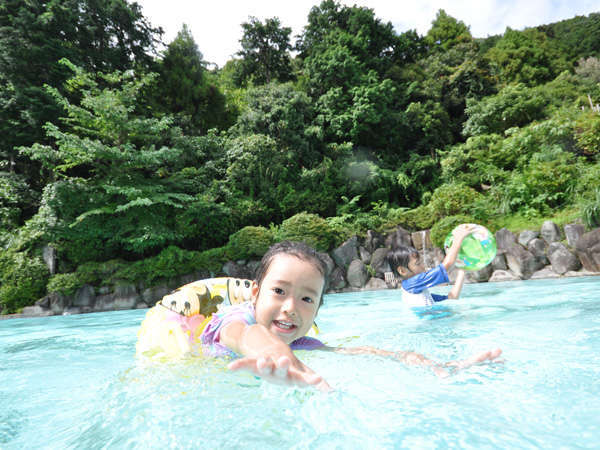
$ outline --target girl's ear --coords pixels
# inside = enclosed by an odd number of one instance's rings
[[[259,287],[256,281],[252,281],[251,290],[251,300],[253,305],[256,305],[256,302],[258,298],[259,291]]]
[[[400,266],[397,267],[397,272],[399,273],[401,277],[405,278],[409,276],[410,275],[409,270],[408,268]]]

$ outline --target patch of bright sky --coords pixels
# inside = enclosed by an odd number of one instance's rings
[[[161,26],[165,32],[162,40],[167,44],[174,39],[184,23],[188,26],[205,60],[214,63],[221,67],[240,49],[239,41],[242,36],[241,23],[248,21],[250,15],[262,21],[268,18],[278,17],[282,25],[292,28],[292,43],[307,23],[308,13],[313,6],[320,4],[319,0],[135,0],[141,5],[143,14],[154,27]],[[391,22],[398,34],[414,28],[421,35],[426,34],[439,9],[443,9],[451,16],[469,25],[473,37],[484,37],[503,33],[507,27],[518,29],[545,24],[600,11],[599,0],[368,0],[338,1],[349,6],[356,5],[371,8],[383,23]]]

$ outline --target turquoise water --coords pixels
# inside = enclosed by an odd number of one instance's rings
[[[196,359],[146,367],[133,360],[136,333],[145,310],[0,321],[0,449],[44,448],[208,448],[344,448],[597,448],[600,435],[600,278],[587,278],[465,285],[461,301],[448,302],[420,316],[402,307],[396,290],[329,295],[318,319],[322,339],[330,345],[370,345],[392,350],[412,349],[441,361],[465,357],[475,352],[498,346],[504,350],[504,363],[474,366],[443,380],[426,369],[406,366],[381,357],[338,355],[325,352],[297,352],[302,360],[326,378],[336,391],[330,394],[266,384],[245,373],[227,373],[224,361]]]

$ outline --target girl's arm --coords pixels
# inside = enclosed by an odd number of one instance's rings
[[[453,242],[446,255],[442,263],[445,266],[446,270],[449,270],[455,262],[457,258],[460,248],[465,237],[475,230],[475,226],[471,224],[462,224],[456,228],[453,234]]]
[[[459,270],[457,274],[457,277],[455,282],[453,286],[448,294],[448,298],[451,299],[458,299],[460,296],[461,291],[464,283],[465,277],[465,271],[463,270]]]
[[[221,330],[220,339],[222,344],[243,357],[232,362],[227,366],[231,371],[246,370],[268,381],[279,384],[285,384],[303,386],[315,386],[323,390],[330,390],[329,386],[323,378],[301,362],[294,354],[289,346],[265,327],[258,324],[249,325],[236,321],[227,325]]]
[[[431,367],[435,374],[441,377],[446,377],[451,374],[446,368],[464,369],[476,364],[488,361],[493,361],[501,355],[502,351],[498,348],[478,353],[466,359],[458,361],[452,361],[441,364],[435,361],[429,359],[423,355],[410,351],[404,351],[396,352],[384,350],[368,346],[347,348],[329,347],[324,347],[323,350],[332,351],[336,353],[355,355],[359,354],[370,354],[393,358],[405,364]]]

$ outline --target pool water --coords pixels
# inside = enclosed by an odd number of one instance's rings
[[[600,432],[600,277],[579,278],[465,285],[462,300],[445,302],[427,311],[414,311],[403,307],[395,290],[328,295],[318,317],[322,340],[333,346],[369,345],[391,350],[414,350],[440,361],[464,358],[476,352],[498,346],[504,350],[503,363],[477,365],[442,380],[426,368],[410,367],[383,357],[339,355],[326,352],[298,352],[299,358],[319,373],[336,389],[331,394],[267,384],[248,374],[226,372],[226,361],[196,359],[149,365],[134,361],[136,333],[146,310],[140,310],[0,321],[0,449],[44,448],[199,448],[314,449],[445,448],[598,448]]]

